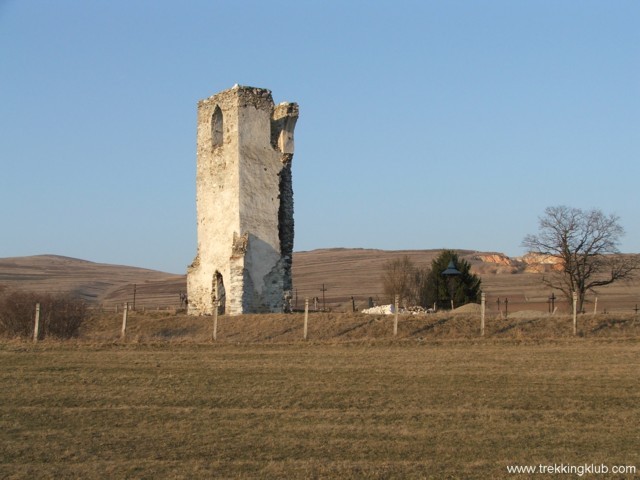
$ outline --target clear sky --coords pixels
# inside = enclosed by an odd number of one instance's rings
[[[196,253],[195,188],[196,101],[238,84],[271,89],[275,102],[294,101],[300,104],[293,172],[295,199],[295,251],[332,247],[396,249],[462,248],[522,255],[522,237],[537,230],[537,220],[547,206],[566,205],[618,214],[627,232],[620,247],[624,252],[640,252],[640,2],[636,0],[334,1],[0,0],[0,258],[48,253],[183,273]]]

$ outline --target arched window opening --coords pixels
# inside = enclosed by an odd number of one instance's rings
[[[223,117],[222,112],[219,106],[216,106],[212,115],[211,123],[212,145],[213,148],[216,148],[222,145],[223,141]]]

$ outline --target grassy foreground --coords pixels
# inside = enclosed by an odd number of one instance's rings
[[[566,464],[640,467],[640,388],[640,345],[636,340],[576,338],[534,343],[466,341],[425,344],[242,344],[170,343],[146,344],[0,343],[0,478],[520,478],[507,472],[508,465]],[[595,475],[599,478],[634,478],[629,475]],[[578,478],[563,473],[556,478]]]
[[[308,319],[308,338],[309,342],[334,343],[425,342],[442,341],[478,340],[480,336],[480,314],[446,312],[429,315],[399,315],[397,336],[393,336],[394,315],[369,315],[358,313],[312,312]],[[304,314],[260,314],[217,317],[217,342],[237,344],[294,343],[303,341]],[[134,312],[128,317],[126,343],[202,343],[211,340],[213,331],[212,316],[197,317],[165,312]],[[539,312],[516,312],[507,317],[487,316],[485,338],[489,341],[544,341],[574,338],[571,315],[546,315]],[[627,340],[640,339],[640,316],[626,314],[600,315],[580,315],[577,322],[577,336],[582,338]],[[122,313],[95,313],[82,327],[78,341],[88,343],[121,342]]]

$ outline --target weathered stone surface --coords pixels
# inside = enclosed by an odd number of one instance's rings
[[[217,299],[221,304],[220,308],[231,314],[283,311],[285,291],[291,290],[291,268],[294,234],[291,165],[294,145],[293,133],[298,116],[298,106],[294,103],[281,103],[275,107],[270,90],[237,85],[198,103],[196,200],[197,206],[198,252],[194,261],[188,268],[188,313],[196,315],[211,314]]]

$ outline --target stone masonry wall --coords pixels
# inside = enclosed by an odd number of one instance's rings
[[[220,310],[232,314],[283,311],[285,292],[291,289],[291,266],[294,234],[291,165],[293,153],[293,132],[298,115],[298,106],[293,103],[274,104],[269,90],[237,85],[198,103],[197,163],[196,188],[198,251],[193,263],[188,268],[187,283],[190,315],[212,314],[216,300],[221,303]]]

